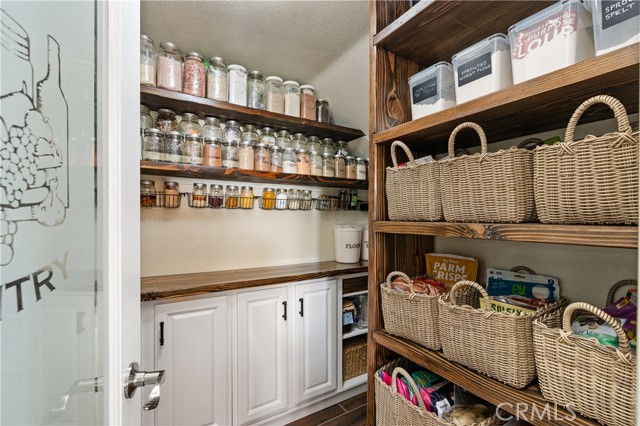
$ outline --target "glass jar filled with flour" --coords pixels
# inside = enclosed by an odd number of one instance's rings
[[[157,55],[154,46],[153,40],[145,34],[140,36],[140,84],[147,86],[156,86],[156,63]]]

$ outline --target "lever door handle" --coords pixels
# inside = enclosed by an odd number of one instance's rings
[[[139,370],[139,366],[137,362],[132,362],[129,367],[128,372],[128,377],[124,387],[125,398],[132,398],[137,388],[149,385],[153,385],[149,398],[143,407],[145,411],[153,410],[158,406],[160,397],[160,386],[164,381],[164,376],[165,370],[153,371],[148,372]]]

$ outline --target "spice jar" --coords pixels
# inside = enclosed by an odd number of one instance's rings
[[[142,146],[142,159],[152,161],[162,161],[163,155],[163,147],[162,134],[159,129],[153,128],[148,128],[144,130],[144,136]]]
[[[318,99],[316,103],[316,120],[319,122],[330,123],[331,119],[330,114],[329,105],[327,101],[323,99]]]
[[[254,148],[254,168],[256,171],[269,172],[271,165],[271,155],[268,146],[261,142],[256,144]]]
[[[222,145],[222,166],[228,168],[238,168],[239,166],[238,162],[239,162],[238,144],[234,141],[224,141]]]
[[[249,124],[245,124],[243,127],[241,135],[241,141],[248,141],[254,143],[252,144],[257,144],[259,141],[259,136],[257,132],[257,128],[255,125]]]
[[[210,208],[218,209],[223,207],[224,203],[224,193],[223,186],[218,184],[211,184],[210,187],[209,198],[208,200]]]
[[[271,153],[271,163],[270,170],[271,172],[282,173],[283,169],[282,168],[282,160],[283,162],[282,153],[282,149],[276,145],[272,145],[270,149]]]
[[[307,149],[307,143],[305,135],[302,133],[295,133],[292,135],[292,139],[291,146],[293,147],[297,150],[302,149]]]
[[[288,147],[284,149],[282,156],[282,172],[285,173],[295,174],[297,170],[296,164],[297,160],[295,151],[293,147]]]
[[[148,36],[144,34],[140,36],[140,84],[147,86],[156,86],[156,57],[157,55],[154,49],[154,44],[152,39]]]
[[[197,115],[193,113],[186,112],[182,114],[182,119],[178,126],[178,130],[181,134],[186,135],[190,134],[195,135],[201,135],[202,129],[198,121]]]
[[[296,151],[296,173],[300,175],[310,175],[310,155],[308,151],[304,149],[300,149]]]
[[[207,98],[218,101],[227,102],[228,98],[228,77],[227,66],[221,57],[212,57],[209,62],[209,66],[207,70]]]
[[[334,174],[336,178],[345,178],[346,176],[346,160],[344,156],[340,153],[337,153],[334,157]]]
[[[311,190],[303,190],[300,195],[300,210],[311,210],[312,208],[312,194]]]
[[[346,178],[349,179],[356,179],[356,161],[355,157],[351,156],[347,156],[346,159]]]
[[[183,67],[183,93],[195,96],[205,97],[206,71],[203,61],[203,57],[197,52],[190,52],[185,55],[185,59]]]
[[[275,208],[276,198],[276,194],[274,189],[266,186],[263,190],[261,201],[261,208],[267,210],[271,210]]]
[[[246,70],[242,65],[233,64],[228,66],[228,102],[236,105],[247,106],[247,92],[246,88],[247,84],[247,74]]]
[[[322,176],[325,177],[335,177],[334,161],[333,156],[327,153],[323,153],[325,154],[322,154]]]
[[[312,147],[310,153],[310,174],[313,176],[323,176],[322,161],[322,157],[320,153],[316,148]]]
[[[183,152],[184,162],[190,164],[199,165],[203,165],[203,142],[199,135],[189,134],[185,136],[185,140],[183,146]]]
[[[283,82],[282,78],[275,76],[268,76],[265,80],[265,105],[267,110],[271,112],[280,113],[280,114],[284,113],[284,95]]]
[[[276,145],[283,149],[283,150],[286,148],[291,147],[291,140],[289,131],[285,129],[283,129],[276,132]]]
[[[368,161],[363,158],[359,157],[356,160],[357,163],[356,168],[356,179],[359,180],[367,180],[368,172]]]
[[[283,210],[287,208],[288,200],[287,190],[283,188],[278,188],[276,192],[276,194],[275,209],[279,210]]]
[[[276,141],[275,135],[273,129],[269,127],[263,127],[260,131],[259,141],[264,144],[268,146],[275,145]]]
[[[315,151],[319,153],[320,147],[320,140],[317,136],[313,135],[312,136],[308,136],[306,137],[307,143],[307,149],[311,152]]]
[[[140,104],[140,128],[143,132],[144,131],[144,129],[155,127],[153,125],[153,120],[150,114],[150,112],[149,108],[145,105]]]
[[[179,132],[175,131],[165,132],[164,143],[163,141],[164,161],[174,163],[180,163],[182,160],[182,147],[183,137]]]
[[[140,207],[154,207],[156,204],[156,191],[154,181],[148,180],[141,180],[140,185]]]
[[[163,202],[159,205],[170,208],[176,208],[180,206],[180,198],[179,185],[177,182],[169,181],[165,181],[164,184]]]
[[[239,207],[242,209],[253,209],[254,205],[254,197],[253,188],[249,186],[242,186],[241,189],[240,194]]]
[[[161,108],[158,112],[155,123],[155,127],[164,133],[178,130],[178,124],[175,112],[171,109]]]
[[[300,117],[311,120],[316,120],[316,96],[314,87],[310,85],[301,85],[300,88]]]
[[[284,113],[289,116],[300,117],[300,94],[299,83],[295,81],[286,81],[283,83],[284,91]]]
[[[342,140],[338,140],[340,141],[335,142],[336,152],[341,154],[346,157],[349,153],[347,149],[347,142]]]
[[[191,197],[191,203],[190,207],[202,208],[207,206],[207,189],[206,184],[202,183],[194,183],[192,192]]]
[[[220,140],[214,138],[206,137],[204,138],[203,155],[203,165],[207,166],[218,167],[222,167],[222,159],[221,161],[222,149]]]
[[[239,198],[238,186],[232,185],[227,185],[225,193],[225,208],[230,209],[234,209],[238,208],[239,202],[238,198]]]
[[[223,135],[223,141],[233,141],[237,143],[241,142],[241,130],[239,126],[239,122],[232,120],[228,120],[225,124]]]
[[[334,143],[332,138],[323,138],[321,141],[322,154],[329,154],[332,156],[336,154]]]
[[[343,210],[348,210],[350,202],[350,198],[348,192],[345,190],[341,190],[339,191],[338,200],[338,209]]]
[[[238,151],[238,168],[245,170],[254,170],[254,154],[253,141],[243,140],[240,144]]]
[[[298,210],[300,207],[300,191],[296,189],[289,189],[288,194],[288,202],[287,206],[289,210]]]
[[[160,51],[157,57],[157,86],[160,88],[179,92],[182,91],[182,58],[176,45],[170,42],[160,42]]]
[[[247,107],[263,110],[265,109],[265,102],[264,97],[265,87],[265,83],[263,75],[259,71],[253,70],[249,75],[247,81]]]
[[[207,137],[215,139],[222,140],[223,135],[222,134],[222,129],[220,125],[220,120],[215,117],[206,117],[204,121],[205,123],[202,129],[202,135],[205,139]]]

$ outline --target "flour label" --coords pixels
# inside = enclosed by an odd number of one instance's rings
[[[491,52],[487,52],[468,61],[458,67],[457,70],[458,87],[461,87],[465,85],[488,75],[492,75],[492,69]]]
[[[621,0],[613,1],[603,0],[601,7],[602,29],[604,30],[627,20],[636,17],[640,14],[640,1],[636,0]]]
[[[413,87],[412,91],[413,95],[413,104],[417,104],[425,100],[433,97],[438,94],[438,90],[437,77],[433,77]]]
[[[577,31],[579,17],[577,12],[567,11],[563,11],[552,16],[515,34],[514,41],[512,48],[512,58],[517,59],[523,59],[532,51],[537,49],[544,45],[548,44],[555,39],[563,38],[567,38]]]

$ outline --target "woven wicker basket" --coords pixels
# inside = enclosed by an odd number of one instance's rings
[[[494,312],[491,306],[491,301],[484,288],[472,281],[459,281],[452,289],[450,293],[443,295],[439,298],[439,327],[444,357],[517,388],[522,388],[528,385],[536,376],[535,361],[533,351],[532,322],[543,315],[547,315],[547,321],[553,324],[560,324],[562,309],[566,304],[562,299],[531,314],[516,315]],[[456,303],[456,295],[459,290],[469,286],[478,290],[487,301],[485,310],[471,308]]]
[[[416,165],[413,155],[405,144],[399,141],[394,141],[391,147],[391,154],[393,167],[387,167],[386,180],[385,186],[388,205],[388,211],[389,219],[393,221],[437,221],[443,218],[439,181],[438,164],[434,162]],[[396,152],[397,147],[402,147],[409,159],[408,166],[398,167]]]
[[[633,279],[626,279],[616,282],[610,289],[607,295],[606,302],[605,306],[608,306],[615,302],[615,295],[618,290],[623,287],[629,286],[630,287],[637,287],[637,280]]]
[[[534,322],[534,348],[540,388],[545,399],[553,403],[568,407],[603,424],[611,426],[625,426],[636,425],[635,409],[636,403],[636,356],[630,350],[628,339],[617,321],[601,310],[589,304],[578,302],[568,306],[564,312],[562,328],[549,326],[540,318]],[[612,326],[618,336],[619,348],[602,345],[594,339],[589,339],[572,334],[571,329],[571,316],[577,310],[585,310],[598,316]]]
[[[343,381],[345,381],[363,374],[367,372],[367,339],[364,335],[346,340],[343,346],[343,360],[342,364],[343,372]]]
[[[575,111],[568,124],[563,142],[552,145],[538,147],[534,152],[534,188],[538,215],[542,223],[591,224],[638,224],[638,132],[632,132],[624,106],[615,98],[608,96],[596,96],[586,101]],[[590,106],[597,103],[603,103],[611,107],[618,124],[618,131],[606,134],[600,137],[588,136],[584,140],[574,141],[574,131],[580,117]]]
[[[533,191],[533,151],[514,147],[493,153],[487,153],[487,141],[484,131],[477,123],[465,122],[456,127],[450,135],[448,149],[450,158],[439,162],[442,191],[442,200],[445,219],[452,222],[523,222],[535,220],[535,207]],[[454,158],[454,146],[456,134],[464,128],[472,128],[480,135],[481,153]]]
[[[389,386],[380,379],[379,373],[375,375],[376,426],[453,426],[453,424],[440,419],[434,413],[428,412],[421,397],[417,398],[419,406],[414,405],[397,392],[396,378],[399,374],[404,376],[415,394],[420,395],[418,388],[410,375],[403,367],[407,363],[402,360],[396,360],[382,367],[385,371],[392,372],[392,386]],[[493,416],[480,423],[473,425],[478,426],[491,426],[496,425],[496,415]]]

